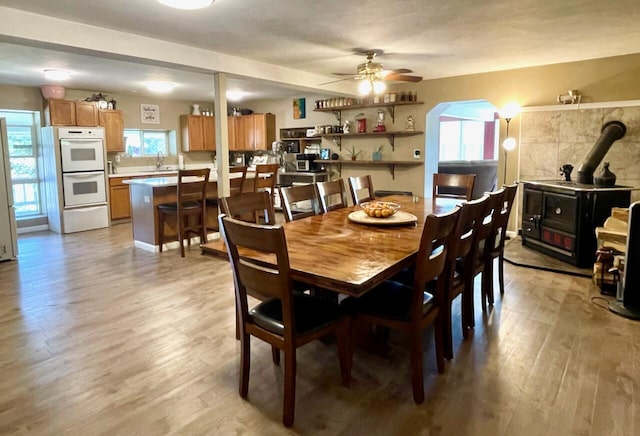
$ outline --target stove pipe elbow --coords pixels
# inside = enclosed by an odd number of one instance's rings
[[[585,184],[593,184],[593,173],[604,157],[613,143],[617,140],[623,138],[626,132],[626,127],[621,121],[609,121],[602,126],[601,135],[580,166],[577,173],[577,182]]]

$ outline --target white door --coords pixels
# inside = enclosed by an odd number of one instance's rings
[[[17,237],[15,215],[13,204],[13,200],[8,146],[6,124],[4,118],[0,118],[0,261],[14,259],[17,255]]]
[[[61,150],[62,172],[88,171],[104,171],[105,167],[104,158],[103,142],[102,139],[60,139]]]
[[[104,171],[98,172],[63,173],[64,207],[75,207],[79,206],[101,204],[106,203],[106,186]]]

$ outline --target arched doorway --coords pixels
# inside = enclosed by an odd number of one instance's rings
[[[463,172],[476,174],[476,186],[475,193],[493,190],[497,184],[498,148],[498,138],[499,118],[497,108],[486,100],[475,100],[471,101],[445,102],[437,104],[426,116],[425,155],[425,186],[423,196],[431,196],[432,188],[432,174],[436,172]]]

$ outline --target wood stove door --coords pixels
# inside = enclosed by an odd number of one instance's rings
[[[577,213],[578,211],[578,198],[575,196],[549,192],[544,192],[544,207],[542,221],[544,226],[555,230],[559,230],[571,234],[575,235],[577,227],[578,219]]]
[[[543,191],[534,189],[525,188],[523,198],[522,234],[523,238],[541,239],[541,227]]]

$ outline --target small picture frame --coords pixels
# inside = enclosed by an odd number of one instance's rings
[[[151,104],[141,104],[141,124],[160,124],[160,119],[159,106]]]
[[[321,148],[320,151],[319,155],[321,160],[329,160],[330,156],[330,149],[328,148]]]
[[[306,99],[304,98],[295,98],[297,99],[293,99],[293,119],[302,119],[306,118]]]

